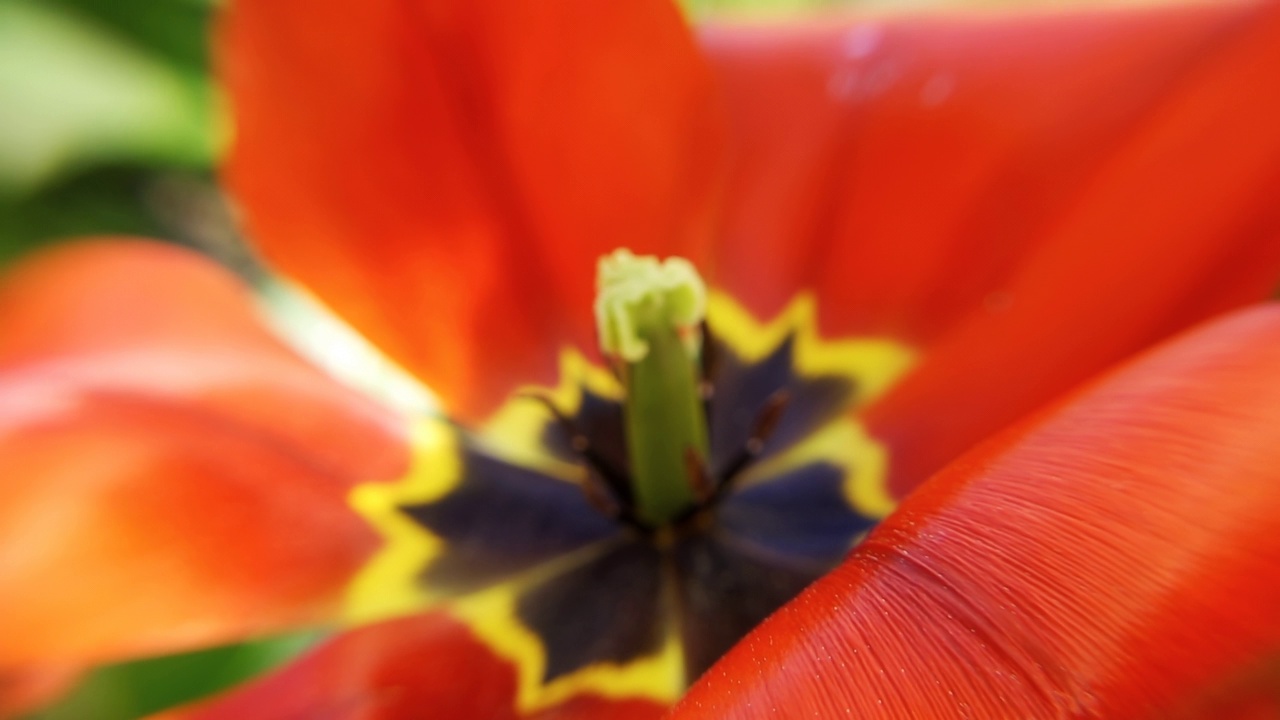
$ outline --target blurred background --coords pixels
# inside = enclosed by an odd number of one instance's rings
[[[6,263],[34,247],[63,238],[89,234],[134,234],[166,239],[210,250],[224,259],[237,257],[233,226],[219,202],[212,169],[230,133],[209,73],[209,26],[219,0],[0,0],[0,263]],[[1064,5],[1097,0],[680,0],[695,20],[724,13],[772,18],[834,7],[1021,4]]]
[[[0,268],[38,247],[71,237],[107,234],[143,235],[193,246],[245,270],[251,266],[238,243],[234,225],[215,185],[216,164],[230,133],[220,100],[209,72],[210,48],[208,33],[218,0],[0,0]],[[317,638],[311,633],[177,656],[121,664],[88,672],[67,698],[30,719],[103,720],[134,718],[213,692],[266,670],[301,651]],[[825,6],[858,4],[858,0],[685,0],[686,10],[697,19],[720,13],[791,14]],[[938,0],[876,0],[879,5],[938,4]]]
[[[192,202],[208,191],[220,133],[208,71],[207,27],[214,8],[210,0],[0,0],[0,261],[7,262],[34,247],[62,237],[98,233],[126,233],[188,240],[179,224],[190,221],[193,208],[175,208],[171,201]]]
[[[63,238],[93,234],[133,234],[166,239],[210,250],[224,259],[235,256],[233,227],[217,199],[213,168],[229,134],[209,72],[209,26],[219,0],[0,0],[0,263],[6,263],[37,246]],[[853,5],[859,0],[684,0],[687,9],[695,18],[717,13],[771,14],[801,12],[822,6]],[[898,0],[897,4],[922,4],[920,0]]]

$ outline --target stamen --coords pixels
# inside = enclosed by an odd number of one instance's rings
[[[703,340],[700,358],[700,371],[699,394],[704,401],[709,401],[714,395],[714,381],[718,373],[720,362],[720,352],[712,335],[707,321],[705,319],[699,324]]]
[[[741,449],[723,473],[717,492],[723,492],[742,471],[762,453],[766,444],[773,434],[783,414],[791,399],[791,394],[785,387],[771,394],[754,419],[751,432]]]
[[[552,416],[569,439],[570,446],[583,462],[588,472],[589,477],[594,476],[612,497],[612,503],[619,507],[630,499],[630,488],[628,478],[596,451],[589,438],[572,419],[565,415],[550,397],[542,393],[534,391],[521,392],[518,396],[539,402]],[[590,499],[590,489],[584,485]],[[618,512],[609,513],[616,516]]]
[[[715,481],[708,469],[705,460],[689,447],[684,454],[686,473],[694,494],[700,504],[713,497],[715,491]]]
[[[621,518],[623,507],[608,484],[594,468],[588,465],[582,485],[584,493],[589,503],[598,511],[608,517]]]
[[[746,444],[746,451],[753,456],[758,456],[763,450],[765,442],[772,436],[783,414],[791,399],[791,393],[784,387],[771,395],[757,416],[751,435]]]

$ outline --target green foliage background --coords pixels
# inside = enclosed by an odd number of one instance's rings
[[[214,8],[208,0],[0,0],[0,260],[9,260],[36,245],[68,236],[108,233],[142,234],[176,239],[177,232],[156,213],[154,185],[174,173],[207,182],[217,143],[213,93],[208,76],[206,29]]]

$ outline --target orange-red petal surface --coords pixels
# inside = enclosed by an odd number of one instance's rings
[[[476,420],[516,385],[553,377],[559,344],[571,340],[590,347],[595,261],[613,248],[698,255],[692,247],[706,240],[721,155],[708,73],[674,5],[664,0],[449,0],[427,3],[410,0],[249,0],[232,4],[222,32],[222,71],[235,109],[236,135],[227,175],[256,242],[277,268],[305,283],[381,348],[429,383],[456,417]]]
[[[822,326],[828,334],[889,334],[923,348],[918,371],[871,413],[872,430],[895,448],[894,483],[903,493],[974,442],[1093,373],[1168,334],[1226,308],[1267,297],[1280,277],[1280,94],[1270,91],[1280,70],[1280,3],[1223,2],[1083,10],[886,17],[788,30],[712,28],[703,35],[728,97],[736,144],[719,278],[763,315],[773,313],[799,288],[817,291]]]
[[[81,671],[77,668],[46,667],[5,672],[0,672],[0,718],[18,717],[46,704],[68,690],[81,675]]]
[[[397,476],[407,461],[397,418],[324,376],[267,334],[255,320],[250,292],[228,273],[191,252],[144,242],[100,242],[63,247],[27,261],[0,283],[0,668],[86,662],[212,643],[330,617],[346,578],[378,544],[376,536],[346,507],[345,495],[354,482]]]
[[[922,486],[837,570],[761,626],[694,687],[673,718],[866,718],[1247,717],[1274,707],[1280,639],[1280,346],[1280,306],[1246,311],[1162,348],[960,460]]]
[[[165,720],[281,720],[288,718],[322,718],[326,720],[411,720],[428,717],[438,720],[598,720],[657,720],[665,709],[644,701],[611,701],[587,696],[525,716],[516,712],[514,705],[516,678],[513,668],[496,657],[463,626],[440,614],[430,614],[364,627],[339,636],[277,674],[254,683],[227,696],[193,708],[164,715]]]

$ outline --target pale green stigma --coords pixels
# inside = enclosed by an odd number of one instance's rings
[[[700,385],[701,326],[707,307],[706,287],[693,265],[681,257],[660,261],[655,256],[638,256],[621,248],[599,260],[595,309],[601,350],[613,361],[626,390],[624,405],[631,482],[640,519],[655,528],[674,521],[696,505],[699,475],[704,474],[708,447],[706,420]]]
[[[601,348],[605,354],[632,363],[641,361],[650,351],[650,343],[645,337],[655,332],[674,330],[681,333],[681,337],[696,340],[696,334],[687,331],[701,323],[706,313],[706,287],[694,266],[685,258],[673,257],[660,262],[656,256],[637,256],[627,249],[621,249],[601,258],[598,265],[597,294],[594,308]]]

